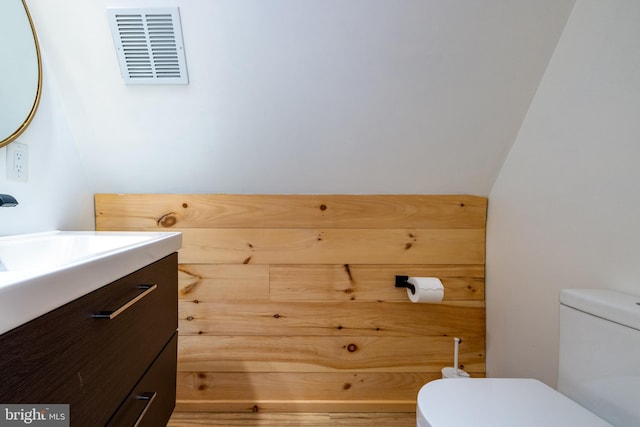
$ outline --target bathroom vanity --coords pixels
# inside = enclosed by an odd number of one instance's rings
[[[95,276],[83,275],[92,290],[3,333],[0,337],[0,403],[43,404],[69,404],[71,425],[86,426],[165,426],[175,406],[177,337],[177,250],[180,245],[180,233],[160,233],[159,241],[128,241],[126,247],[110,248],[79,260],[75,257],[63,267],[51,266],[43,270],[41,280],[35,283],[25,279],[17,283],[0,283],[0,299],[7,303],[3,291],[11,297],[10,286],[31,286],[31,294],[14,301],[15,305],[26,307],[44,301],[36,294],[39,290],[46,294],[57,286],[67,298],[71,298],[66,289],[83,288],[82,282],[70,287],[64,277],[79,280],[69,272],[82,267],[89,273],[95,267]],[[94,280],[96,275],[103,281],[112,273],[133,270],[105,284]],[[4,311],[0,311],[0,327],[6,320]],[[3,246],[0,238],[0,261],[3,257]],[[7,271],[1,274],[12,273],[9,262]]]

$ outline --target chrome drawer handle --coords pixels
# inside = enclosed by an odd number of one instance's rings
[[[155,392],[146,392],[144,393],[143,393],[137,397],[140,400],[145,400],[147,401],[143,410],[136,421],[133,427],[138,427],[138,426],[143,419],[145,415],[152,403],[156,397],[157,393]]]
[[[139,289],[143,289],[143,291],[135,297],[117,309],[113,311],[101,311],[93,314],[93,318],[104,319],[108,319],[110,320],[115,318],[122,313],[155,290],[156,290],[158,286],[156,283],[151,285],[142,285],[138,286]]]

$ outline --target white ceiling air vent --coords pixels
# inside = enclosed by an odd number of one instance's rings
[[[164,8],[136,9],[127,8],[123,9],[108,9],[108,15],[120,65],[122,76],[126,84],[188,84],[188,80],[182,35],[178,8]]]

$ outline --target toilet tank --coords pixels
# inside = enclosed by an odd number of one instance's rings
[[[561,292],[560,301],[560,341],[558,390],[607,421],[616,426],[640,426],[640,297],[602,289],[566,289]]]

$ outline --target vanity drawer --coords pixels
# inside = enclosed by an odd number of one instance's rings
[[[175,407],[176,391],[177,336],[176,332],[173,337],[148,370],[107,425],[107,427],[157,427],[165,425]]]
[[[177,330],[177,254],[173,254],[0,336],[0,370],[3,374],[0,384],[0,403],[69,403],[72,425],[103,427]],[[128,307],[111,318],[94,318],[95,313],[108,310],[115,311],[123,305]],[[138,285],[158,285],[136,301],[142,291]]]
[[[102,305],[97,310],[95,304],[87,316],[91,316],[98,311],[116,311],[121,307],[127,307],[128,303],[143,295],[141,298],[111,319],[105,318],[91,319],[94,323],[95,343],[94,351],[99,355],[99,370],[96,374],[103,390],[113,396],[109,403],[113,412],[134,386],[177,330],[177,255],[172,255],[173,259],[165,259],[114,282],[106,288],[99,289],[97,296]],[[158,288],[143,290],[138,287],[157,285]]]

